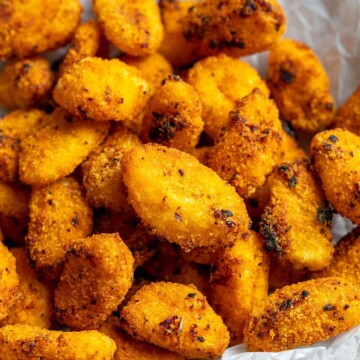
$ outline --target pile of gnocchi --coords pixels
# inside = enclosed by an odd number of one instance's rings
[[[331,231],[332,217],[336,212],[360,226],[360,89],[338,110],[330,91],[329,79],[317,55],[305,44],[283,37],[286,27],[286,14],[275,0],[93,0],[94,19],[80,23],[81,6],[78,0],[0,0],[0,60],[5,62],[0,72],[0,105],[9,111],[0,121],[0,360],[148,360],[219,359],[228,347],[245,342],[248,351],[277,352],[322,341],[360,324],[360,232],[356,229],[334,246]],[[241,57],[269,50],[269,67],[265,80]],[[62,60],[50,65],[43,53],[67,46]],[[309,153],[298,146],[299,134],[312,137]]]

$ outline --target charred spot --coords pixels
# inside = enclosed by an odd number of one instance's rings
[[[79,224],[79,218],[78,214],[75,214],[75,216],[71,221],[71,223],[73,227],[77,227]]]
[[[197,339],[199,342],[204,342],[205,340],[202,336],[198,336]]]
[[[297,187],[296,186],[298,183],[298,179],[294,176],[292,176],[288,182],[288,186],[291,188]]]
[[[302,290],[301,296],[304,300],[307,296],[308,298],[309,292],[305,290],[303,292]]]
[[[92,298],[94,299],[91,299],[90,304],[92,305],[96,305],[97,303],[97,302],[96,298]]]
[[[210,40],[208,44],[209,48],[212,49],[216,49],[221,50],[229,48],[230,49],[235,48],[244,49],[246,48],[246,44],[243,39],[235,39],[231,41],[221,41],[217,42],[213,40]]]
[[[175,213],[175,217],[177,221],[182,222],[182,218],[181,215],[180,215],[177,213]]]
[[[285,69],[281,67],[280,70],[280,78],[282,82],[288,85],[294,82],[296,75]]]
[[[338,141],[339,139],[334,135],[330,135],[328,139],[333,143],[339,142]]]
[[[346,310],[351,306],[349,304],[345,304],[344,306],[344,310]]]
[[[352,151],[350,151],[349,154],[351,157],[354,157],[354,152]]]
[[[292,305],[293,304],[292,300],[288,299],[284,300],[281,304],[280,303],[279,310],[281,310],[281,311],[289,309]]]
[[[235,226],[235,223],[230,219],[229,218],[233,217],[233,213],[229,210],[219,210],[215,209],[214,212],[214,214],[215,218],[220,220],[224,221],[227,226],[231,228]],[[218,222],[214,223],[217,224],[217,223]]]
[[[24,63],[21,68],[21,72],[24,74],[26,74],[31,70],[32,66],[30,63]]]
[[[258,8],[257,4],[252,0],[247,0],[243,6],[240,12],[240,16],[243,17],[248,17],[252,15]]]
[[[190,293],[186,296],[189,298],[195,298],[196,297],[196,293]]]
[[[260,232],[264,238],[264,248],[266,252],[274,252],[278,254],[278,256],[282,256],[283,250],[282,252],[282,248],[279,244],[279,242],[275,227],[271,224],[269,224],[265,222],[261,222],[260,225]]]
[[[290,170],[290,168],[288,164],[283,164],[279,166],[278,167],[279,171],[284,172],[286,172]]]
[[[328,304],[324,306],[323,309],[325,311],[331,311],[336,309],[336,306],[331,304]]]
[[[329,207],[326,206],[318,208],[317,213],[317,221],[321,224],[329,224],[331,221],[332,220],[333,212]]]
[[[174,114],[164,114],[153,112],[153,117],[155,120],[155,124],[150,128],[149,136],[152,141],[168,141],[172,139],[176,136],[177,132],[189,127],[186,120],[178,113]]]
[[[173,316],[166,319],[162,322],[159,325],[165,333],[170,334],[177,330],[177,326],[176,322],[177,324],[178,316],[176,315]]]
[[[178,171],[180,175],[180,176],[184,176],[184,171],[181,169],[178,170]]]
[[[50,199],[47,201],[48,205],[52,206],[53,205],[53,201]]]

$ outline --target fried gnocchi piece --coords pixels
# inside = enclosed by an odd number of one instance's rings
[[[65,178],[53,184],[40,188],[34,188],[32,193],[30,205],[30,218],[28,234],[26,240],[28,248],[29,257],[33,266],[47,278],[56,279],[60,277],[64,265],[66,252],[72,248],[74,242],[89,235],[92,229],[92,219],[93,213],[85,198],[85,194],[77,181],[72,178]]]
[[[185,357],[203,359],[213,359],[222,355],[229,342],[229,334],[220,316],[216,315],[204,296],[195,287],[172,283],[160,282],[144,286],[137,292],[123,309],[121,313],[124,329],[134,337],[149,342],[180,354]]]
[[[283,133],[278,115],[278,111],[274,103],[263,93],[259,89],[255,89],[252,93],[244,98],[238,103],[230,114],[230,118],[231,124],[221,132],[216,139],[215,144],[211,149],[208,162],[209,167],[218,173],[220,177],[234,186],[239,194],[246,198],[255,192],[256,188],[260,187],[265,183],[266,177],[271,171],[276,162],[276,157],[280,149],[282,140],[282,133]]]
[[[146,227],[142,224],[140,219],[130,205],[126,205],[129,207],[118,212],[114,212],[103,209],[99,209],[96,213],[95,218],[95,229],[94,233],[100,234],[105,233],[118,233],[124,242],[128,247],[132,253],[134,258],[134,269],[142,265],[147,260],[153,256],[157,247],[157,238],[150,235]]]
[[[229,124],[229,114],[235,106],[237,101],[248,95],[256,88],[260,89],[267,97],[269,94],[269,90],[264,82],[254,68],[248,64],[238,59],[234,59],[223,54],[217,56],[213,56],[198,62],[189,71],[187,80],[194,88],[197,92],[203,105],[203,117],[205,124],[205,130],[207,134],[213,138],[217,136],[221,129]]]
[[[5,237],[16,243],[23,243],[26,234],[29,217],[29,212],[30,190],[19,183],[6,183],[0,181],[0,227]]]
[[[0,143],[0,180],[4,181],[13,182],[18,178],[19,156],[21,141],[33,133],[37,131],[46,124],[46,113],[40,110],[33,110],[28,110],[30,111],[17,110],[5,115],[0,121],[0,135],[2,140]]]
[[[197,53],[203,57],[221,53],[225,53],[235,57],[249,55],[269,49],[279,40],[285,31],[286,27],[286,18],[283,10],[276,0],[269,0],[265,1],[259,0],[228,0],[225,2],[222,0],[205,0],[197,3],[189,9],[184,22],[184,30],[183,34],[187,40],[194,45]]]
[[[29,57],[44,52],[56,49],[63,46],[68,42],[80,21],[81,6],[78,0],[28,0],[25,2],[21,0],[7,0],[2,2],[1,14],[3,19],[0,24],[0,39],[1,45],[0,54],[0,60],[8,59],[12,57],[23,58]]]
[[[102,39],[102,32],[100,26],[97,21],[93,20],[89,20],[89,21],[80,25],[76,30],[71,42],[70,47],[60,67],[59,72],[61,74],[63,73],[75,63],[87,57],[92,57],[96,56],[100,48],[100,44]]]
[[[75,360],[112,360],[116,349],[115,342],[107,336],[97,331],[66,332],[47,330],[26,325],[11,325],[0,328],[0,359],[15,360]]]
[[[45,103],[51,98],[51,91],[54,80],[54,75],[50,68],[49,62],[45,59],[41,57],[30,58],[32,59],[20,60],[14,60],[6,64],[4,68],[0,72],[0,104],[8,109],[28,109],[32,107],[45,105]]]
[[[353,133],[360,136],[360,88],[359,86],[349,99],[338,109],[334,122],[333,127],[336,128],[344,128]]]
[[[162,86],[155,94],[150,101],[145,113],[143,120],[142,139],[146,142],[155,142],[170,147],[185,151],[188,149],[195,148],[198,142],[204,126],[202,118],[202,106],[198,95],[192,86],[182,81],[180,77],[171,74],[167,79],[163,81]]]
[[[278,166],[269,178],[270,200],[264,211],[260,225],[260,232],[264,237],[266,250],[270,253],[291,264],[294,269],[308,269],[312,271],[320,270],[329,265],[333,255],[331,228],[332,212],[328,206],[317,179],[311,170],[307,160],[299,160],[292,163],[286,163]]]
[[[135,148],[126,153],[122,161],[123,177],[128,190],[128,200],[144,223],[152,229],[153,234],[165,237],[170,242],[174,242],[187,251],[200,246],[211,247],[229,244],[239,235],[247,232],[250,221],[245,208],[244,202],[231,186],[222,181],[212,170],[202,165],[192,156],[177,150],[154,144],[150,144]]]
[[[191,7],[198,2],[194,0],[160,0],[159,3],[162,21],[164,26],[164,38],[158,51],[165,56],[170,61],[173,66],[178,67],[188,65],[192,63],[198,59],[194,46],[187,41],[183,34],[184,30],[184,21],[190,7]]]
[[[334,257],[329,267],[317,273],[312,274],[314,278],[335,276],[340,277],[347,281],[354,283],[356,285],[360,285],[360,234],[359,229],[356,229],[342,239],[336,244],[335,249]]]
[[[332,277],[328,278],[312,280],[284,287],[269,296],[263,304],[254,310],[244,330],[244,337],[247,351],[265,351],[276,352],[291,349],[300,346],[306,346],[327,339],[347,330],[360,323],[360,302],[358,296],[359,291],[357,287],[339,278]]]
[[[337,212],[346,217],[356,224],[360,226],[360,172],[359,168],[360,152],[360,137],[344,129],[336,129],[325,131],[317,134],[313,139],[311,145],[311,156],[314,162],[314,167],[321,179],[323,187],[326,197]]]
[[[83,176],[83,184],[86,190],[86,195],[89,202],[95,207],[103,207],[115,211],[119,211],[128,206],[127,199],[127,191],[124,183],[122,179],[121,163],[125,152],[141,144],[139,138],[120,124],[115,132],[109,136],[100,149],[91,154],[85,162],[81,165]]]
[[[297,41],[286,39],[275,46],[271,51],[269,59],[269,66],[267,76],[267,83],[271,91],[273,97],[279,109],[282,119],[289,122],[295,129],[299,129],[311,132],[317,131],[327,126],[332,122],[335,111],[335,103],[330,91],[330,86],[329,79],[319,59],[312,49],[306,45]]]
[[[271,256],[270,264],[269,281],[269,291],[271,292],[275,290],[283,287],[289,285],[295,284],[309,279],[310,275],[309,271],[305,269],[295,269],[287,262],[282,260],[275,256]]]
[[[53,96],[56,102],[74,116],[87,120],[104,121],[116,120],[117,121],[129,120],[139,115],[147,103],[149,95],[149,84],[144,78],[140,70],[126,64],[117,59],[108,60],[94,57],[88,57],[72,65],[60,78],[54,90]]]
[[[67,255],[65,267],[55,292],[54,307],[59,321],[76,329],[93,329],[99,327],[111,313],[122,301],[131,286],[134,272],[133,267],[134,260],[131,253],[118,234],[102,234],[89,237],[75,243]]]
[[[15,302],[15,295],[17,291],[19,283],[19,279],[18,275],[16,271],[16,261],[14,257],[4,244],[0,241],[0,321],[4,319],[8,315],[11,308]]]
[[[219,256],[212,269],[210,286],[211,288],[210,302],[216,313],[221,316],[230,333],[231,339],[230,344],[235,345],[241,343],[243,339],[243,332],[245,324],[253,308],[260,305],[267,298],[268,292],[269,257],[263,249],[263,239],[260,235],[250,230],[248,239],[239,238],[235,241],[233,245],[225,249]]]
[[[182,257],[179,249],[172,244],[165,243],[161,243],[158,248],[157,252],[154,257],[144,264],[142,268],[150,278],[155,279],[153,280],[177,283],[187,285],[194,285],[203,295],[208,296],[209,292],[209,281],[210,276],[209,269],[193,262],[187,261]]]
[[[172,66],[164,56],[159,53],[155,53],[153,54],[142,58],[137,57],[125,56],[120,58],[120,60],[131,66],[135,67],[141,71],[145,79],[149,82],[150,86],[150,94],[153,95],[161,86],[162,82],[168,75],[173,74],[173,70]]]
[[[126,0],[94,0],[94,11],[98,18],[100,24],[104,31],[106,38],[120,50],[132,56],[144,56],[154,53],[159,47],[163,38],[163,27],[158,6],[153,0],[135,0],[130,2]]]
[[[282,138],[283,138],[280,150],[278,154],[278,156],[277,163],[280,164],[288,162],[292,162],[296,160],[305,159],[309,158],[308,157],[304,150],[300,147],[294,138],[285,131],[283,131],[282,134]]]
[[[1,326],[19,324],[29,325],[41,328],[49,328],[51,324],[52,308],[50,292],[47,286],[38,280],[38,276],[34,269],[32,269],[28,263],[27,252],[25,247],[19,247],[10,250],[16,261],[16,271],[19,277],[19,286],[15,296],[15,301],[13,305],[10,309],[7,316],[0,324]]]
[[[114,355],[113,360],[155,360],[185,360],[185,358],[177,354],[149,343],[143,342],[133,338],[121,329],[118,329],[114,326],[106,323],[100,327],[98,331],[104,334],[113,339],[116,343],[117,349]]]
[[[58,108],[45,120],[47,125],[22,141],[21,146],[22,150],[20,154],[19,163],[19,171],[21,181],[36,186],[44,186],[70,174],[83,162],[93,149],[103,141],[109,130],[109,123],[103,123],[84,121],[74,118],[63,109]]]

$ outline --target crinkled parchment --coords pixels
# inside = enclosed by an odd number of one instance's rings
[[[316,51],[330,77],[332,92],[338,105],[342,104],[360,84],[360,0],[279,0],[286,12],[288,24],[286,36],[305,42]],[[241,345],[229,348],[221,359],[226,360],[356,360],[360,360],[360,326],[324,342],[316,344],[310,347],[277,353],[255,353],[245,352],[245,346]],[[333,232],[335,241],[350,231],[353,227],[349,221],[336,215],[333,222]],[[267,53],[247,57],[246,60],[256,67],[260,73],[264,77],[266,73],[267,63]],[[85,10],[83,16],[84,20],[92,17],[91,10],[91,0],[82,0]],[[59,59],[59,52],[48,54],[50,59]],[[64,50],[60,50],[60,55],[64,54]],[[0,115],[5,112],[0,109]]]

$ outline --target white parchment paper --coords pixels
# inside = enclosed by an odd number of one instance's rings
[[[338,105],[342,104],[360,84],[360,0],[279,0],[286,12],[288,23],[286,36],[305,42],[316,51],[329,75],[333,94]],[[324,342],[309,347],[278,353],[254,353],[246,352],[245,346],[241,345],[229,348],[223,356],[221,360],[330,360],[360,360],[360,326]],[[335,242],[354,228],[348,220],[336,215],[333,222],[333,233]],[[256,67],[262,76],[266,75],[267,61],[267,53],[247,57],[246,60]],[[91,0],[81,0],[84,6],[83,20],[93,17],[91,10]],[[64,49],[47,55],[49,59],[56,60],[64,53]],[[0,116],[6,113],[0,108]]]

